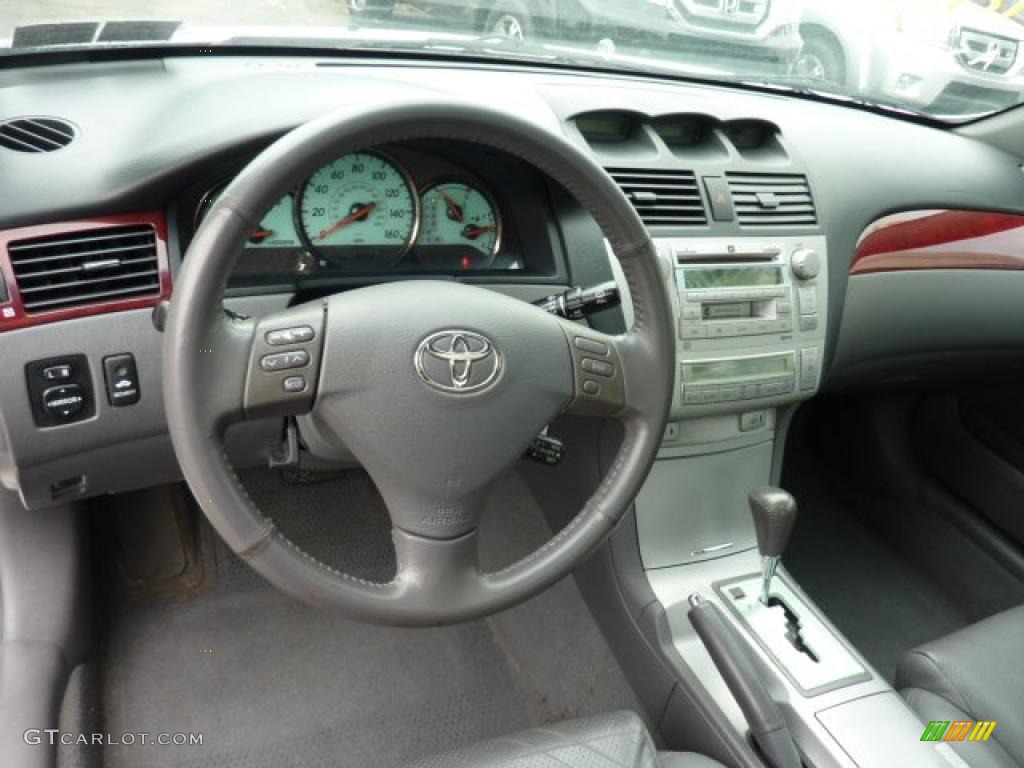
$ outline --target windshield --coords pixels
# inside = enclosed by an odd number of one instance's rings
[[[232,45],[305,46],[343,50],[390,49],[449,56],[493,57],[505,61],[525,60],[750,83],[837,97],[959,122],[1012,107],[1024,99],[1024,2],[995,0],[469,0],[256,0],[244,3],[203,0],[6,0],[0,18],[0,52],[8,56],[88,47]]]

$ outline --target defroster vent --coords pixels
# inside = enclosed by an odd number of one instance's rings
[[[726,173],[738,221],[742,226],[761,227],[790,227],[813,226],[817,224],[816,210],[807,178],[799,174]]]
[[[160,291],[159,265],[155,229],[149,225],[132,225],[89,230],[15,241],[8,244],[8,254],[25,311],[29,313],[50,311],[97,303],[158,295]]]
[[[699,226],[707,224],[707,215],[695,175],[691,171],[669,170],[647,170],[608,168],[608,172],[617,183],[630,201],[645,224],[652,227]]]

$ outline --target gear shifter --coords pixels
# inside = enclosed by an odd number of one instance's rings
[[[777,569],[781,556],[787,545],[797,516],[797,505],[792,495],[782,489],[774,487],[760,487],[752,490],[749,495],[749,501],[754,523],[758,547],[762,560],[762,589],[760,600],[766,606],[769,601],[771,583]]]

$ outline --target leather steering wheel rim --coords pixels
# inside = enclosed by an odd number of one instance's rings
[[[395,625],[437,625],[481,617],[520,603],[560,579],[604,541],[630,507],[656,457],[674,390],[675,334],[670,302],[652,241],[634,209],[611,178],[591,157],[562,136],[504,112],[456,100],[434,99],[349,106],[296,128],[269,146],[237,175],[212,207],[192,241],[175,284],[163,345],[164,398],[171,438],[186,481],[207,518],[229,547],[276,587],[313,606],[338,610],[358,620]],[[610,336],[555,318],[532,306],[482,289],[437,281],[416,281],[359,289],[254,320],[231,316],[222,309],[223,291],[248,234],[277,199],[327,161],[374,146],[422,139],[447,139],[483,145],[522,159],[567,189],[594,218],[620,261],[633,302],[635,325],[624,335]],[[312,557],[281,534],[250,499],[229,463],[222,443],[227,427],[248,417],[309,413],[348,445],[374,478],[392,515],[398,570],[394,580],[382,585],[347,575]],[[562,413],[599,415],[621,421],[624,435],[618,452],[598,488],[569,524],[535,552],[499,572],[481,573],[475,558],[478,508],[489,487],[487,475],[508,468],[543,424]],[[467,397],[433,391],[416,379],[410,345],[430,331],[442,331],[449,314],[459,326],[484,333],[505,365],[493,388]],[[267,329],[308,322],[318,331],[310,347],[316,379],[307,396],[292,400],[266,383],[280,381],[259,367]],[[493,433],[460,456],[424,455],[420,472],[415,452],[425,445],[462,450],[446,430],[447,420],[491,426]],[[394,401],[416,405],[404,415],[411,434],[395,436],[394,424],[356,432],[362,412],[386,407],[389,386],[395,388]],[[610,361],[616,373],[595,396],[582,391],[587,356]],[[386,326],[370,316],[376,306],[406,307],[403,319]],[[418,306],[442,309],[408,312],[409,301],[422,296]],[[345,366],[345,359],[367,360],[359,372]],[[385,347],[371,337],[378,335],[395,341]],[[389,445],[405,462],[387,459]],[[442,508],[456,513],[437,516],[428,511]]]

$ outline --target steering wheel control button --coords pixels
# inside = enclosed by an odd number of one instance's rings
[[[60,422],[67,422],[72,420],[84,410],[86,403],[86,395],[82,387],[76,384],[53,387],[44,391],[42,398],[43,407],[52,418]]]
[[[104,372],[108,402],[115,407],[125,406],[137,403],[140,398],[140,390],[135,360],[132,354],[126,353],[105,357],[103,361]]]
[[[261,369],[267,372],[273,372],[296,368],[303,367],[309,364],[310,358],[309,353],[305,350],[292,350],[290,351],[266,355],[260,359],[260,365]]]
[[[582,391],[588,395],[595,396],[599,394],[601,388],[598,382],[587,378],[582,385]]]
[[[586,352],[603,356],[607,356],[609,350],[606,344],[602,342],[584,337],[577,336],[574,340],[574,344],[576,348]]]
[[[586,372],[594,374],[601,377],[610,378],[615,375],[615,366],[611,363],[590,358],[584,358],[581,363],[581,369]]]
[[[281,384],[285,392],[292,393],[301,393],[305,391],[307,387],[307,383],[305,377],[300,375],[286,377]]]
[[[61,364],[59,365],[50,366],[42,370],[42,377],[47,381],[56,382],[71,380],[73,370],[71,364]]]
[[[272,330],[266,333],[266,339],[267,343],[273,346],[284,346],[308,342],[314,339],[315,333],[313,328],[309,326],[299,326],[289,328]]]

